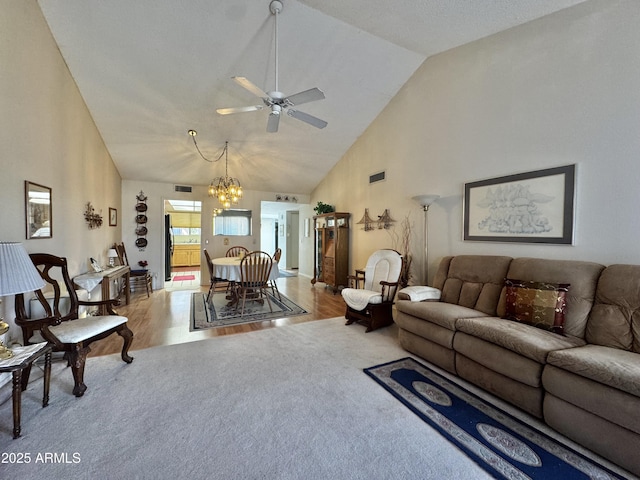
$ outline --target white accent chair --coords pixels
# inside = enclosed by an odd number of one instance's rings
[[[367,325],[366,333],[393,323],[392,308],[404,262],[402,255],[394,249],[383,249],[375,252],[370,256],[364,270],[356,270],[356,274],[348,276],[350,288],[342,289],[342,295],[347,305],[345,317],[347,319],[346,326],[356,322]]]

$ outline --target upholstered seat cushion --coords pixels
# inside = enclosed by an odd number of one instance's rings
[[[341,293],[348,306],[357,311],[364,310],[368,304],[382,304],[382,296],[380,292],[369,290],[350,288],[344,288]]]
[[[486,317],[482,318],[461,318],[456,321],[456,329],[526,357],[541,364],[547,363],[547,356],[551,352],[585,345],[585,341],[579,338],[568,336],[563,336],[527,325],[495,317]]]
[[[438,325],[452,331],[456,331],[456,321],[460,318],[489,316],[476,310],[462,306],[441,302],[428,301],[420,302],[412,302],[408,300],[399,300],[396,305],[398,311]]]
[[[596,382],[601,383],[636,396],[640,398],[640,362],[636,353],[614,348],[595,345],[586,345],[579,348],[557,351],[550,354],[547,361],[550,364]]]
[[[89,316],[81,319],[71,320],[63,322],[59,325],[48,328],[62,343],[78,343],[88,339],[108,330],[116,327],[127,322],[127,317],[114,315],[108,316]]]

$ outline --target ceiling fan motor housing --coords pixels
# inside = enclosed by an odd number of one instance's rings
[[[273,0],[270,4],[270,9],[271,13],[275,15],[281,13],[283,8],[283,5],[281,1],[277,0]]]

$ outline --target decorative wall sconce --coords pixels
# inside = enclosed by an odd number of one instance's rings
[[[363,216],[361,220],[356,223],[364,225],[364,230],[367,231],[373,230],[374,228],[373,224],[374,222],[370,217],[369,215],[368,208],[365,208],[365,211]]]
[[[103,219],[102,221],[102,216],[98,213],[96,213],[94,208],[91,204],[91,202],[87,202],[84,214],[85,220],[86,220],[90,229],[98,228],[102,225]]]
[[[395,221],[395,220],[391,218],[388,209],[385,209],[382,215],[378,217],[378,229],[389,229]]]

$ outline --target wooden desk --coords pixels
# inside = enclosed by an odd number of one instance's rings
[[[130,267],[125,265],[112,268],[106,269],[101,272],[95,272],[83,274],[73,278],[73,282],[79,287],[85,289],[90,293],[97,285],[102,284],[102,300],[111,299],[111,284],[112,280],[116,280],[122,278],[124,283],[122,287],[125,297],[125,304],[128,305],[130,301]],[[106,316],[106,307],[102,306],[100,314]],[[118,292],[117,298],[120,297],[121,292]]]
[[[11,372],[13,377],[12,391],[13,407],[13,424],[14,422],[13,435],[14,439],[20,437],[21,431],[21,397],[22,391],[26,390],[30,372],[33,362],[44,354],[45,356],[44,379],[44,389],[42,405],[44,407],[48,406],[51,366],[51,348],[46,342],[24,347],[16,347],[12,349],[14,356],[8,359],[0,361],[0,372]]]

